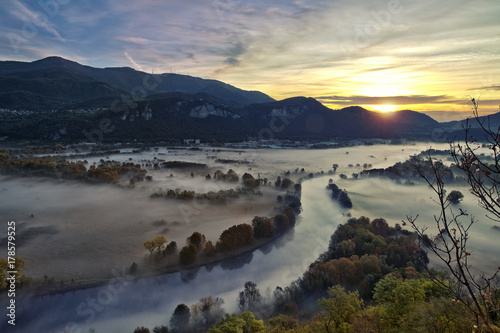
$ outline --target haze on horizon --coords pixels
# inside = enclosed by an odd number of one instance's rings
[[[471,114],[466,101],[469,96],[480,100],[480,113],[486,114],[500,111],[500,3],[496,0],[449,0],[431,1],[387,0],[337,1],[325,0],[303,1],[222,0],[178,2],[95,0],[76,1],[60,0],[21,1],[12,0],[4,3],[1,9],[0,60],[31,61],[55,55],[95,67],[117,67],[128,66],[138,70],[157,73],[170,72],[220,80],[243,89],[263,91],[277,100],[300,95],[313,97],[332,108],[359,105],[371,110],[388,111],[407,109],[424,112],[440,121],[454,120]]]

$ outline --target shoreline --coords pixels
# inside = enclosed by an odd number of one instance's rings
[[[147,268],[143,270],[139,268],[139,272],[132,274],[127,269],[123,269],[119,274],[125,274],[121,276],[134,277],[129,282],[135,282],[139,280],[161,276],[170,274],[181,273],[210,266],[216,267],[225,261],[236,259],[241,256],[248,254],[260,249],[265,246],[270,244],[274,241],[294,231],[294,226],[284,232],[268,238],[256,239],[253,244],[220,254],[217,254],[213,257],[203,257],[196,262],[188,265],[183,265],[179,263],[155,269]],[[112,280],[118,278],[115,276],[109,276],[107,277],[97,278],[94,282],[87,280],[80,283],[75,282],[65,288],[54,282],[57,286],[52,287],[48,286],[44,286],[40,288],[34,287],[32,288],[28,287],[19,289],[20,296],[27,296],[31,298],[41,298],[47,296],[54,296],[94,288],[107,286]],[[178,260],[178,253],[175,254]],[[146,261],[143,265],[148,263]]]

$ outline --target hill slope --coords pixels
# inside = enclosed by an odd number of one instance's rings
[[[163,141],[176,141],[188,138],[195,138],[207,141],[216,140],[221,142],[266,139],[311,140],[326,140],[334,138],[426,138],[434,128],[439,128],[439,123],[425,115],[405,112],[388,115],[368,111],[360,107],[351,107],[339,110],[331,110],[312,98],[297,97],[275,102],[240,106],[228,103],[224,100],[205,94],[164,93],[151,96],[145,100],[138,102],[132,107],[124,103],[115,108],[87,114],[79,114],[64,112],[34,114],[20,118],[8,118],[0,123],[0,137],[7,136],[11,139],[34,139],[74,141],[98,141],[102,140],[111,142],[137,140],[152,142]]]
[[[115,96],[120,96],[124,91],[143,98],[147,95],[169,92],[198,93],[204,92],[232,103],[242,105],[274,101],[271,97],[257,91],[246,91],[216,80],[208,80],[186,75],[172,74],[149,74],[126,67],[118,68],[95,68],[57,57],[50,57],[32,62],[0,61],[0,78],[14,78],[27,80],[38,79],[50,79],[47,84],[62,86],[68,83],[70,74],[72,74],[71,79],[75,81],[90,81],[99,82],[113,89],[122,91]],[[60,91],[61,94],[67,93],[62,100],[67,101],[75,100],[74,91]],[[38,94],[40,89],[27,84],[23,91]],[[50,100],[62,98],[52,95],[49,91],[45,91],[43,96]],[[90,100],[102,97],[101,93],[85,96]],[[4,99],[0,98],[0,107],[5,107]],[[62,103],[60,107],[64,107],[68,104]],[[89,92],[93,90],[84,89]],[[3,98],[8,98],[5,94]]]

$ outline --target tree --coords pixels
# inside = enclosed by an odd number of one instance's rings
[[[244,290],[239,293],[238,300],[238,304],[240,311],[255,311],[261,304],[263,299],[257,286],[253,281],[249,281],[244,284]]]
[[[182,248],[179,254],[179,259],[182,265],[188,265],[192,263],[196,260],[198,252],[198,251],[195,245],[191,244],[189,244],[189,245]]]
[[[187,244],[193,244],[198,250],[202,248],[205,245],[206,239],[205,235],[202,234],[198,232],[193,232],[193,234],[191,236],[187,237]]]
[[[205,255],[210,257],[215,255],[216,253],[216,249],[213,244],[212,241],[209,240],[205,245],[205,247],[203,251]]]
[[[432,239],[426,235],[427,228],[417,226],[416,221],[418,217],[406,216],[409,223],[423,241],[428,251],[432,252],[444,265],[454,279],[455,285],[451,286],[441,281],[432,271],[427,270],[434,282],[451,293],[455,299],[463,303],[474,317],[477,327],[485,325],[488,331],[493,332],[490,317],[500,315],[499,305],[492,303],[489,297],[496,289],[496,277],[500,271],[500,267],[488,277],[484,273],[478,278],[471,270],[469,259],[471,255],[466,245],[469,239],[469,231],[475,221],[469,214],[462,210],[457,214],[450,210],[451,201],[447,200],[444,181],[446,172],[442,163],[435,163],[432,159],[429,151],[427,162],[430,166],[431,174],[425,173],[422,169],[422,163],[413,162],[416,170],[427,183],[437,197],[436,203],[439,207],[439,215],[435,216],[435,224],[437,235]],[[488,194],[485,194],[486,189],[476,182],[476,178],[468,180],[471,187],[471,191],[476,193],[485,208],[492,213],[496,214],[496,209],[488,200]],[[478,163],[476,158],[465,150],[462,158],[470,162],[460,161],[471,165]],[[464,163],[461,168],[466,168]]]
[[[264,324],[262,320],[256,320],[253,314],[247,311],[240,314],[241,315],[231,314],[233,315],[226,314],[224,319],[218,322],[215,327],[209,329],[208,333],[229,333],[238,332],[251,333],[264,332],[265,328]]]
[[[164,246],[167,242],[167,241],[166,237],[162,235],[159,235],[154,238],[153,242],[157,251],[160,252],[161,252]]]
[[[273,237],[274,235],[274,227],[272,223],[271,219],[270,219],[266,217],[261,217],[255,216],[253,220],[252,219],[252,224],[255,238],[260,238]]]
[[[281,185],[281,183],[282,181],[280,176],[278,176],[276,181],[275,184],[276,187],[280,187]]]
[[[293,181],[292,180],[288,178],[284,178],[283,180],[282,178],[281,185],[281,189],[288,189],[293,183]]]
[[[342,328],[344,330],[349,327],[353,317],[357,314],[360,313],[363,302],[359,297],[358,291],[346,293],[342,287],[338,285],[335,285],[328,290],[329,298],[323,298],[318,301],[318,305],[322,308],[322,312],[319,314],[319,318],[326,332],[335,332]]]
[[[177,249],[177,243],[175,241],[171,241],[173,242],[168,243],[164,250],[163,249],[163,254],[166,255],[172,255],[176,253]]]
[[[231,227],[222,232],[216,245],[216,249],[219,251],[228,251],[245,246],[254,242],[254,235],[252,226],[245,224],[240,224]]]
[[[164,246],[167,242],[167,240],[164,235],[159,235],[154,238],[155,239],[147,240],[144,244],[145,249],[149,251],[151,256],[156,249],[159,253],[161,253]]]
[[[150,256],[155,251],[156,247],[153,241],[154,240],[147,240],[144,244],[144,248],[150,252]]]
[[[291,207],[287,207],[283,212],[283,214],[285,214],[287,216],[290,226],[294,226],[296,222],[296,216],[295,212]]]
[[[343,206],[345,208],[352,208],[352,202],[348,195],[346,191],[341,191],[343,192],[340,192],[339,198],[338,200],[342,207]]]
[[[386,220],[381,218],[377,218],[379,219],[374,219],[371,223],[372,229],[373,227],[373,232],[375,235],[379,235],[385,238],[390,231],[390,230],[389,226]]]
[[[170,327],[173,332],[178,332],[180,333],[185,332],[189,332],[190,328],[191,313],[189,307],[184,304],[178,304],[174,311],[170,320]]]
[[[260,180],[258,180],[256,181],[252,175],[248,173],[245,173],[242,177],[243,182],[244,186],[249,187],[257,187],[259,184],[260,186]]]
[[[500,127],[495,128],[491,123],[489,117],[486,119],[481,119],[478,114],[479,102],[471,97],[470,102],[475,121],[480,129],[473,129],[469,119],[466,120],[465,126],[463,126],[464,131],[463,144],[459,141],[450,143],[450,153],[456,165],[465,175],[470,188],[471,193],[478,198],[480,205],[492,215],[487,217],[500,222],[500,202],[499,198],[500,188]],[[477,151],[482,147],[478,143],[478,139],[486,141],[485,147],[492,151],[493,157],[493,161],[483,158]],[[476,134],[475,138],[472,134]]]
[[[157,326],[153,328],[153,333],[168,333],[169,331],[167,326],[161,325],[163,326]]]
[[[148,328],[142,327],[137,327],[134,331],[133,333],[150,333],[150,330]]]
[[[453,204],[457,204],[462,200],[464,196],[463,195],[460,191],[454,190],[450,192],[446,198],[446,200],[452,203]]]
[[[425,301],[425,290],[422,284],[417,280],[405,280],[389,275],[377,282],[374,288],[374,300],[383,306],[381,310],[381,317],[385,320],[392,323],[393,326],[396,326],[402,316],[406,315],[411,310],[411,306],[416,303]]]
[[[129,269],[129,273],[133,275],[137,273],[138,269],[138,264],[134,261],[130,267]]]
[[[290,224],[288,218],[285,214],[279,214],[281,215],[277,215],[274,217],[274,221],[276,228],[279,232],[283,232],[289,229],[290,228]]]
[[[218,297],[214,298],[212,296],[208,296],[200,299],[198,303],[194,304],[192,307],[192,314],[193,324],[196,328],[201,327],[207,329],[210,327],[214,326],[217,322],[223,318],[225,312],[222,306],[224,304],[224,300]]]

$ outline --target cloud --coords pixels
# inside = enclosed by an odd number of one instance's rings
[[[457,99],[452,99],[445,95],[436,96],[414,95],[408,96],[386,96],[382,97],[364,96],[320,96],[315,98],[321,102],[330,104],[349,105],[381,105],[385,104],[400,105],[431,104],[457,103]]]
[[[140,65],[127,53],[129,52],[124,52],[124,54],[129,61],[129,62],[133,64],[133,66],[137,68],[141,71],[144,71]]]
[[[36,14],[30,10],[25,6],[17,0],[13,0],[15,4],[19,7],[24,14],[29,17],[29,22],[33,22],[34,24],[43,28],[47,31],[51,33],[59,40],[63,42],[65,42],[65,40],[53,26],[49,25],[50,24],[44,20],[48,17],[38,14]]]
[[[472,88],[468,90],[489,90],[500,91],[500,85],[494,85],[492,86],[488,86],[476,88]]]

